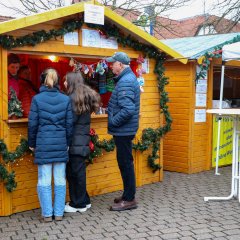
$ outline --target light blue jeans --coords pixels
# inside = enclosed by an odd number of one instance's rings
[[[42,212],[42,216],[44,217],[59,216],[63,216],[65,204],[66,192],[66,163],[54,163],[50,164],[38,165],[38,181],[37,188],[38,196]],[[52,206],[52,171],[53,169],[54,183],[54,202]]]

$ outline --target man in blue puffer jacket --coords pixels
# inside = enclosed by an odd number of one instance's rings
[[[105,60],[112,63],[112,70],[115,75],[116,73],[116,86],[111,96],[108,106],[108,133],[113,135],[116,147],[118,165],[121,173],[124,189],[122,196],[114,199],[114,203],[110,209],[113,211],[120,211],[138,208],[135,200],[136,186],[132,150],[132,141],[138,129],[139,123],[140,93],[139,85],[137,81],[136,77],[129,66],[130,60],[126,53],[118,52]]]

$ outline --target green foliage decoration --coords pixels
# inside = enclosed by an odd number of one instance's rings
[[[9,163],[13,163],[18,159],[25,155],[25,154],[30,152],[29,148],[28,147],[28,143],[26,139],[21,139],[20,144],[16,149],[14,152],[9,152],[6,145],[3,140],[0,139],[0,155],[2,155],[2,160],[3,160],[0,164],[0,179],[3,181],[6,188],[9,192],[12,192],[17,186],[17,184],[15,180],[15,174],[13,171],[9,173],[7,170],[7,166]]]

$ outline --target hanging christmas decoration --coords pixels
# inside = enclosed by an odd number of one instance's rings
[[[11,86],[10,88],[10,98],[8,102],[8,114],[9,118],[15,118],[13,117],[18,118],[23,116],[23,114],[22,104],[18,99],[15,91]]]

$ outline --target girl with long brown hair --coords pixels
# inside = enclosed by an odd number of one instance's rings
[[[84,212],[91,207],[90,198],[87,192],[86,187],[86,164],[85,162],[88,157],[90,153],[89,145],[90,139],[89,131],[90,132],[91,113],[96,112],[99,110],[100,97],[99,94],[88,86],[84,84],[84,80],[81,73],[71,72],[66,74],[66,78],[64,84],[67,90],[67,93],[70,97],[72,102],[73,114],[73,133],[69,150],[69,161],[67,164],[67,179],[69,184],[69,188],[70,202],[65,205],[65,212]]]

